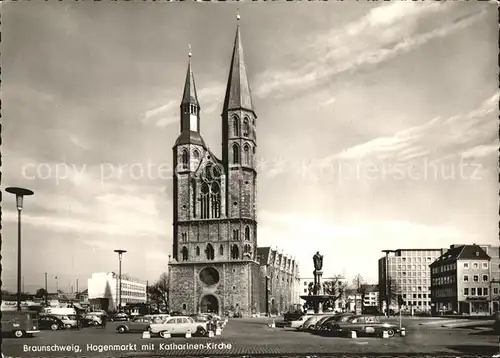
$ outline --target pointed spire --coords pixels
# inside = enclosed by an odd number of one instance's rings
[[[192,73],[191,62],[192,53],[191,50],[191,45],[189,45],[189,49],[188,58],[189,56],[188,67],[185,82],[184,90],[181,104],[192,103],[190,104],[195,104],[199,106],[193,72]]]
[[[240,108],[253,111],[253,106],[250,87],[248,82],[248,78],[244,59],[243,48],[241,42],[239,20],[240,22],[240,16],[237,12],[237,27],[229,75],[224,103],[223,110],[236,109]]]

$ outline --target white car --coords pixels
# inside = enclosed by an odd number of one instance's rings
[[[155,334],[159,334],[162,338],[166,337],[166,334],[169,333],[172,335],[185,334],[189,331],[194,335],[205,336],[207,332],[207,324],[204,322],[195,322],[191,317],[183,316],[177,316],[173,317],[170,317],[162,323],[154,323],[150,324],[149,329],[150,333]]]
[[[311,317],[311,315],[304,315],[299,318],[299,319],[292,321],[291,322],[290,327],[292,328],[296,328],[296,329],[300,327],[307,319]]]

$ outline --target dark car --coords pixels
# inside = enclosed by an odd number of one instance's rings
[[[336,323],[340,322],[344,322],[354,315],[353,313],[340,313],[333,316],[330,316],[321,322],[317,322],[320,324],[316,324],[313,332],[322,332],[332,330],[332,328]]]
[[[116,329],[118,333],[135,332],[142,332],[147,331],[151,323],[153,323],[153,317],[136,316],[131,319],[131,320],[119,324]]]
[[[393,337],[398,330],[399,332],[399,327],[396,326],[387,322],[381,322],[378,316],[366,315],[357,315],[355,316],[349,317],[346,321],[342,322],[338,322],[334,324],[329,331],[333,334],[339,334],[344,333],[355,332],[359,335],[377,335],[381,336],[386,331],[389,337]]]
[[[286,322],[290,322],[298,319],[305,314],[302,311],[298,310],[295,311],[290,311],[285,313],[284,316],[284,321]]]
[[[65,329],[65,325],[63,321],[57,317],[50,315],[40,315],[38,319],[38,326],[40,330],[49,330],[49,329],[54,331],[56,330]]]

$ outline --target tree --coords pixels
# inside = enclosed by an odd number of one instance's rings
[[[358,274],[353,278],[352,285],[353,283],[354,292],[360,294],[364,293],[363,292],[365,282],[361,275],[359,274]]]
[[[148,287],[148,292],[149,296],[152,301],[156,302],[158,309],[162,304],[168,307],[169,283],[168,274],[164,272],[159,277],[158,281]]]
[[[389,276],[387,282],[387,287],[379,287],[379,292],[385,293],[382,297],[386,304],[386,312],[389,317],[390,314],[390,306],[396,306],[401,310],[401,289],[396,280]]]
[[[46,288],[40,288],[36,291],[35,296],[36,298],[40,298],[47,299],[48,294],[46,290],[44,289]]]

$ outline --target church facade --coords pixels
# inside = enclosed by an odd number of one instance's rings
[[[180,133],[173,148],[174,175],[173,242],[172,259],[169,263],[170,287],[169,310],[189,313],[206,312],[222,313],[229,310],[238,311],[246,315],[260,312],[260,286],[261,278],[257,256],[256,187],[257,176],[255,158],[257,143],[255,127],[257,118],[252,101],[238,23],[222,113],[222,158],[217,158],[203,140],[200,123],[201,107],[198,100],[190,56],[180,108]]]
[[[294,293],[298,282],[298,264],[288,256],[268,248],[257,248],[256,190],[257,186],[256,155],[257,142],[256,129],[257,117],[253,106],[238,22],[222,112],[222,158],[217,158],[203,140],[200,123],[201,106],[198,100],[190,55],[180,108],[180,133],[173,147],[173,162],[176,169],[173,180],[173,239],[172,258],[169,262],[169,310],[188,314],[210,312],[221,315],[228,311],[238,312],[245,316],[275,311],[281,312],[300,300]]]

